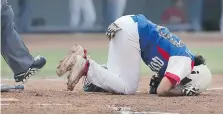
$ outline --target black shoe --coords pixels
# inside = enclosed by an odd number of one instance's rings
[[[83,90],[86,92],[107,92],[107,91],[91,83],[90,84],[86,84],[83,86]]]
[[[30,78],[32,76],[39,71],[40,71],[41,68],[46,64],[46,60],[45,58],[41,56],[37,56],[34,60],[34,63],[30,66],[32,67],[28,67],[30,68],[25,72],[18,74],[14,75],[14,78],[16,82],[24,82],[22,83],[26,82],[26,80]]]

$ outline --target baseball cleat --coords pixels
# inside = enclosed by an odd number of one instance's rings
[[[107,91],[97,86],[92,83],[87,83],[89,84],[85,84],[83,87],[83,90],[86,92],[107,92]]]
[[[76,55],[74,58],[73,63],[74,64],[72,69],[70,73],[67,78],[68,78],[67,89],[71,91],[73,91],[74,88],[77,83],[79,82],[80,78],[87,75],[87,73],[89,65],[89,61],[85,59],[81,56],[80,55]]]
[[[32,76],[39,71],[40,71],[41,68],[46,64],[46,60],[45,58],[41,56],[37,56],[34,60],[34,63],[30,66],[26,72],[21,73],[14,75],[14,78],[16,82],[21,82],[25,83],[27,80],[28,79]]]
[[[66,72],[71,70],[73,66],[73,61],[74,63],[73,59],[74,61],[74,56],[79,55],[84,58],[86,59],[87,51],[81,46],[77,44],[75,45],[71,48],[69,53],[68,56],[67,56],[61,61],[60,62],[59,66],[57,67],[57,71],[56,71],[59,77],[60,76],[61,76],[65,74]]]
[[[97,86],[92,83],[90,83],[87,79],[87,77],[85,77],[85,79],[83,81],[83,90],[86,92],[109,92],[105,90],[104,89]],[[100,66],[106,69],[108,69],[106,64],[103,64]]]

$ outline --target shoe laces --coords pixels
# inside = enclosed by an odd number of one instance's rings
[[[87,76],[85,76],[84,75],[83,80],[82,82],[83,86],[92,84],[87,80]]]

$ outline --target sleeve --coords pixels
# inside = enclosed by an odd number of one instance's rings
[[[192,69],[191,65],[192,61],[189,57],[183,56],[171,56],[169,59],[168,65],[165,73],[164,76],[168,78],[173,85],[175,86],[180,83],[181,80],[186,77],[190,74]]]

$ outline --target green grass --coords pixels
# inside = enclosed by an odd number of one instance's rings
[[[207,47],[203,48],[193,48],[192,50],[194,53],[198,53],[202,55],[203,55],[206,60],[207,65],[210,69],[213,74],[223,74],[223,60],[222,62],[223,56],[223,47]]]
[[[204,48],[194,48],[190,49],[195,53],[198,53],[203,55],[206,58],[207,64],[211,70],[213,74],[223,74],[223,69],[222,64],[223,66],[223,61],[220,61],[223,59],[223,55],[222,50],[223,52],[223,47],[206,47]],[[50,50],[36,51],[32,53],[34,55],[32,56],[37,56],[39,53],[47,58],[47,63],[45,67],[37,74],[37,76],[46,77],[55,77],[56,75],[55,71],[59,61],[68,53],[68,51],[63,49],[57,50],[59,49],[53,49],[55,50]],[[88,51],[91,56],[92,60],[93,59],[100,64],[102,64],[106,63],[107,57],[107,53],[108,55],[107,49],[96,49]],[[7,65],[3,59],[2,57],[1,72],[2,76],[9,77],[7,78],[12,78],[13,75],[12,72]],[[147,66],[142,62],[141,67],[142,65],[141,74],[144,75],[151,74],[151,72]]]

